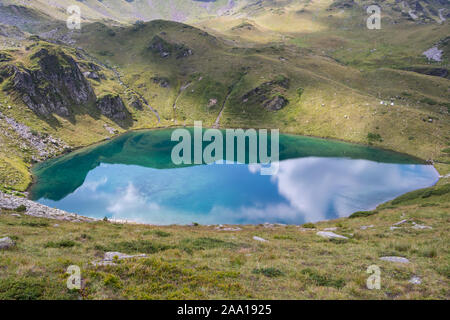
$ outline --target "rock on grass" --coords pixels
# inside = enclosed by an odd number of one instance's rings
[[[260,237],[255,236],[254,235],[253,240],[263,242],[267,242],[269,241]]]
[[[380,260],[391,262],[402,263],[407,264],[411,262],[407,259],[408,258],[393,256],[388,256],[384,257],[381,257]]]
[[[15,245],[14,241],[11,238],[7,237],[3,237],[5,238],[0,238],[0,250],[4,250],[9,249],[15,246]]]
[[[348,239],[347,237],[340,235],[337,234],[333,232],[325,231],[320,231],[316,233],[319,236],[330,239]]]

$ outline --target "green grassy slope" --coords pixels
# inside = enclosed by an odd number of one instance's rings
[[[367,143],[367,134],[379,133],[383,140],[379,145],[427,158],[438,158],[448,141],[446,134],[449,125],[448,110],[448,79],[401,70],[407,63],[395,66],[382,56],[377,60],[367,59],[366,65],[362,66],[353,61],[345,62],[343,57],[338,57],[339,53],[322,45],[322,53],[316,48],[319,42],[330,41],[326,33],[318,33],[310,40],[313,44],[300,47],[295,44],[277,42],[264,44],[253,43],[245,47],[232,45],[228,42],[197,29],[173,22],[155,21],[127,28],[112,28],[99,24],[87,25],[77,37],[77,42],[91,53],[117,67],[124,76],[124,81],[145,96],[149,103],[159,110],[165,124],[192,124],[194,120],[202,120],[209,126],[213,124],[226,99],[224,111],[220,123],[224,127],[272,127],[287,132],[337,138],[351,141]],[[286,88],[271,86],[266,100],[278,93],[290,101],[287,106],[278,111],[268,110],[257,96],[244,102],[246,93],[283,76],[290,81]],[[162,57],[148,48],[156,37],[174,46],[179,45],[192,49],[194,55],[176,59],[176,51],[168,57]],[[445,27],[425,26],[412,26],[425,35],[433,34],[436,40],[445,33]],[[170,86],[162,87],[151,79],[163,77],[169,80]],[[427,64],[420,54],[421,48],[412,53],[418,63]],[[399,50],[392,52],[398,60],[407,59]],[[348,44],[345,59],[349,57],[354,49]],[[386,30],[380,38],[386,39],[391,30]],[[380,105],[380,101],[389,102],[388,106]],[[363,46],[370,46],[370,38]],[[401,43],[392,46],[400,49]],[[436,119],[432,124],[428,118]],[[301,87],[302,95],[297,94]],[[362,37],[362,31],[356,35]]]
[[[370,1],[239,1],[235,14],[221,14],[219,9],[228,1],[219,1],[204,7],[184,1],[153,1],[152,9],[145,5],[148,1],[58,1],[59,6],[47,6],[46,1],[36,0],[29,4],[42,13],[2,6],[12,24],[26,32],[42,33],[64,25],[66,5],[75,4],[82,6],[83,26],[81,31],[68,32],[62,27],[57,35],[67,43],[52,44],[13,30],[0,29],[0,67],[11,65],[27,68],[38,68],[29,57],[40,48],[48,47],[71,56],[85,73],[91,63],[99,67],[100,81],[88,79],[97,96],[120,95],[133,119],[126,127],[98,114],[93,105],[73,106],[77,111],[73,120],[55,115],[49,118],[40,117],[27,108],[16,92],[7,91],[11,78],[0,75],[0,113],[26,125],[35,133],[60,138],[73,148],[97,142],[127,130],[191,124],[196,120],[203,120],[205,126],[214,126],[222,109],[219,127],[279,128],[283,132],[334,138],[392,149],[434,161],[441,175],[450,173],[449,78],[423,74],[423,69],[448,69],[448,22],[438,23],[439,1],[422,1],[416,22],[394,1],[381,1],[383,17],[381,30],[366,30],[364,6]],[[322,222],[307,231],[295,226],[243,226],[241,231],[218,231],[212,226],[170,226],[118,225],[105,222],[85,223],[58,222],[28,217],[19,212],[0,210],[0,237],[9,236],[18,243],[15,249],[0,252],[0,299],[23,299],[188,298],[194,299],[217,298],[360,298],[383,299],[448,298],[449,262],[448,241],[449,177],[440,179],[437,186],[404,195],[356,218]],[[30,170],[36,151],[3,119],[0,123],[0,189],[12,193],[25,190],[31,181]],[[146,253],[149,257],[119,262],[116,266],[94,267],[90,262],[100,259],[107,250],[128,253]],[[84,279],[82,291],[68,291],[65,286],[67,266],[80,265]],[[381,290],[366,290],[367,266],[378,264],[382,269]],[[336,232],[350,237],[346,242],[324,240],[314,233],[327,227],[337,227]],[[442,62],[428,62],[421,53],[437,44],[444,52]],[[412,263],[404,265],[380,261],[379,257],[387,255],[406,256]],[[195,21],[194,27],[179,23],[160,20],[132,25],[133,21],[156,18]],[[160,115],[160,122],[148,106],[132,107],[136,97],[141,97]],[[399,229],[390,230],[393,223],[408,219]],[[418,275],[423,283],[415,286],[408,281]],[[430,226],[434,229],[414,229],[412,223]],[[263,243],[252,240],[255,235],[270,241]],[[407,0],[408,6],[416,6],[417,0]],[[277,103],[286,104],[275,111]]]
[[[5,50],[0,52],[9,57],[6,61],[0,62],[0,67],[2,71],[0,97],[0,112],[5,116],[27,126],[34,135],[49,136],[61,139],[72,148],[91,144],[115,135],[109,131],[113,130],[117,133],[123,132],[129,129],[130,125],[125,126],[101,115],[94,106],[95,100],[83,106],[72,106],[73,116],[69,117],[62,117],[55,114],[48,117],[36,114],[24,104],[19,92],[11,90],[14,76],[10,76],[6,71],[11,66],[16,66],[25,70],[39,70],[39,59],[34,55],[42,49],[46,49],[60,57],[64,54],[76,60],[83,73],[92,66],[99,69],[98,73],[100,80],[88,79],[97,97],[101,97],[107,94],[120,95],[132,117],[132,126],[136,128],[143,126],[154,126],[157,122],[156,118],[150,109],[136,109],[131,104],[130,94],[124,86],[120,85],[114,72],[99,65],[83,53],[72,48],[34,39],[29,39],[23,42],[23,47],[19,49]],[[38,153],[10,124],[2,120],[0,124],[2,128],[0,135],[0,143],[2,147],[0,155],[0,184],[2,189],[11,187],[17,190],[25,190],[31,181],[29,169]],[[40,87],[45,88],[50,84],[41,82]]]
[[[230,16],[214,18],[197,24],[198,28],[179,23],[160,20],[128,26],[109,26],[99,23],[84,23],[81,31],[69,32],[72,45],[85,50],[80,52],[63,45],[81,64],[83,59],[102,65],[105,80],[90,81],[97,95],[110,93],[119,94],[126,103],[134,121],[127,129],[192,124],[197,120],[203,120],[205,126],[235,127],[278,128],[283,132],[317,136],[371,144],[411,154],[423,158],[449,163],[448,153],[444,152],[450,142],[448,109],[449,105],[449,79],[427,75],[405,69],[412,66],[416,68],[446,68],[448,57],[444,54],[443,61],[429,63],[421,53],[444,38],[448,32],[448,22],[420,24],[403,20],[398,24],[392,24],[386,17],[381,30],[367,30],[360,15],[360,7],[342,10],[331,7],[332,1],[321,1],[312,3],[288,4],[278,11],[272,8],[273,3],[257,10],[246,8],[247,19]],[[103,139],[110,134],[104,129],[105,124],[115,128],[107,119],[96,119],[83,112],[75,123],[59,118],[57,127],[37,117],[12,96],[1,92],[2,98],[1,112],[20,120],[36,130],[46,130],[75,147]],[[24,48],[37,40],[17,40],[19,47],[12,55],[19,58],[28,54]],[[135,97],[142,97],[149,104],[139,110],[129,106]],[[5,174],[23,172],[29,163],[13,169],[4,159]],[[22,187],[30,181],[28,176],[19,183],[5,185]],[[160,122],[149,107],[156,109]],[[13,110],[6,108],[14,102]],[[441,165],[442,173],[449,171]],[[287,79],[281,86],[279,79]],[[3,136],[5,142],[12,140]]]
[[[412,192],[381,206],[370,215],[305,225],[306,229],[295,226],[243,226],[241,231],[219,231],[213,226],[171,226],[163,227],[113,224],[108,222],[74,223],[28,217],[16,212],[2,210],[0,214],[0,237],[9,236],[17,243],[15,248],[1,252],[0,299],[237,299],[449,299],[449,223],[450,183],[445,185]],[[91,262],[101,260],[106,251],[117,251],[130,254],[146,253],[147,257],[117,261],[113,266],[93,266]],[[71,290],[66,289],[67,269],[71,264],[81,267],[82,290]],[[381,268],[381,290],[367,290],[367,267],[375,264]],[[348,236],[349,240],[339,241],[323,239],[315,233],[329,227],[338,228],[333,232]],[[409,259],[409,264],[380,261],[382,256],[400,256]],[[408,281],[415,276],[421,278],[421,284],[413,284]],[[408,221],[393,230],[389,227],[404,219]],[[414,229],[414,223],[427,226],[433,229]],[[254,235],[269,241],[263,243],[253,240]],[[372,226],[366,229],[361,226]]]

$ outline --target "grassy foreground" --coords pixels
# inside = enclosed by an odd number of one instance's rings
[[[0,251],[0,299],[229,299],[233,298],[248,299],[449,299],[450,257],[449,247],[450,185],[443,179],[437,186],[412,192],[380,206],[375,211],[356,214],[356,218],[345,218],[301,226],[265,225],[245,226],[239,231],[220,231],[214,226],[172,226],[124,225],[101,221],[93,223],[74,223],[28,217],[17,212],[3,210],[0,216],[0,237],[8,236],[16,241],[16,248]],[[93,266],[91,262],[102,258],[105,251],[117,251],[130,254],[146,253],[147,257],[116,261],[114,266]],[[67,269],[71,265],[79,265],[82,276],[82,289],[69,291],[66,287]],[[376,264],[381,268],[381,290],[367,290],[366,283],[368,266]],[[349,237],[349,240],[329,240],[319,237],[315,232],[331,227],[338,227],[334,232]],[[411,261],[407,264],[381,261],[381,256],[403,256]],[[422,284],[413,284],[408,281],[415,276],[420,277]],[[413,223],[432,227],[432,229],[415,229]],[[391,225],[405,219],[409,220],[393,230]],[[269,241],[263,242],[253,240],[254,235]],[[363,230],[360,226],[374,226]]]

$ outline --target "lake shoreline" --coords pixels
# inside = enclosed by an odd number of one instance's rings
[[[47,161],[57,159],[61,157],[81,150],[86,148],[95,147],[112,140],[133,132],[148,131],[183,128],[194,128],[189,126],[175,125],[167,126],[148,128],[140,128],[128,130],[117,134],[111,137],[100,140],[89,144],[72,147],[68,152],[64,152],[55,156],[39,162],[34,163],[30,168],[31,174],[35,166]],[[418,156],[404,152],[396,151],[396,150],[368,144],[362,142],[352,141],[336,138],[331,138],[301,134],[289,133],[280,132],[280,134],[291,136],[295,136],[313,138],[335,142],[340,142],[378,149],[381,151],[391,152],[396,154],[410,157],[411,159],[416,160],[420,163],[433,165],[434,168],[439,172],[435,165],[433,160],[429,159],[424,159]],[[35,182],[33,173],[32,176],[32,181],[25,190],[28,193],[31,187]],[[241,129],[246,130],[251,128],[242,127],[236,128],[229,127],[229,128],[218,130],[235,129]],[[204,126],[203,129],[215,129],[212,127],[208,127]]]
[[[163,127],[147,129],[148,128],[143,128],[135,130],[131,130],[126,132],[115,135],[112,139],[105,139],[91,144],[86,146],[82,146],[75,148],[70,151],[53,158],[49,159],[50,160],[58,159],[60,157],[79,152],[93,147],[100,146],[101,144],[108,143],[112,140],[133,132],[140,132],[144,131],[149,132],[157,130],[169,130],[173,128],[180,128],[184,126],[172,126],[170,127]],[[362,144],[358,144],[346,141],[333,139],[326,139],[318,137],[313,137],[300,135],[288,134],[282,134],[288,136],[313,138],[322,140],[336,142],[336,141],[356,145],[367,147],[382,151],[386,151],[394,153],[400,155],[404,155],[414,160],[419,159],[419,164],[427,164],[422,159],[403,153]],[[110,220],[111,222],[120,223],[140,224],[145,225],[157,225],[159,224],[154,224],[135,221],[129,220],[131,221],[118,219],[116,220]],[[28,192],[36,182],[36,177],[33,173],[33,183],[28,186],[27,190]],[[435,186],[439,181],[439,177],[434,183],[429,186]],[[433,166],[434,169],[440,178],[439,172],[435,166]],[[236,225],[246,225],[248,224],[236,224],[230,223],[229,226]],[[376,206],[378,206],[392,199],[380,203]],[[101,218],[97,218],[93,220],[101,220]],[[288,223],[288,225],[299,225],[297,224],[292,224]],[[41,164],[44,162],[40,162],[35,165]],[[42,205],[37,202],[33,202],[40,205]],[[249,223],[248,225],[253,225],[255,224]],[[72,215],[70,212],[66,214]],[[186,224],[183,226],[187,226],[190,224]],[[177,225],[183,225],[181,224],[174,224]],[[29,201],[33,200],[27,199]]]

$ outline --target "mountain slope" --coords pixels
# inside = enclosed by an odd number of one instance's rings
[[[66,10],[71,5],[76,5],[80,7],[83,21],[108,20],[119,22],[133,22],[137,20],[143,20],[166,19],[176,21],[190,21],[213,16],[231,14],[251,0],[212,0],[207,1],[199,0],[95,0],[86,0],[82,1],[72,0],[60,0],[56,1],[40,0],[27,1],[9,0],[2,0],[3,4],[7,5],[12,4],[21,5],[25,5],[40,11],[45,12],[56,19],[65,20],[68,16]]]
[[[76,5],[81,9],[82,18],[85,22],[98,20],[122,22],[134,22],[138,20],[146,21],[160,19],[182,22],[192,22],[216,17],[251,18],[265,16],[266,21],[272,19],[266,15],[280,16],[293,11],[305,13],[318,5],[330,12],[345,10],[357,10],[365,12],[365,8],[374,3],[367,0],[317,0],[313,1],[305,0],[85,0],[81,1],[75,0],[60,0],[56,1],[42,0],[27,1],[23,0],[2,0],[3,5],[12,5],[26,6],[37,10],[59,20],[65,20],[68,15],[66,11],[69,6]],[[444,0],[407,0],[401,1],[381,0],[376,3],[381,7],[383,15],[391,20],[407,20],[425,23],[440,22],[448,18],[450,14],[448,2]],[[293,24],[284,23],[285,28],[292,28]]]
[[[449,99],[448,80],[441,77],[425,76],[418,73],[400,70],[403,65],[393,67],[386,59],[373,61],[366,59],[368,64],[361,66],[357,63],[340,63],[312,46],[300,47],[293,43],[253,44],[249,47],[235,46],[227,41],[186,25],[163,21],[155,21],[130,27],[109,27],[99,24],[87,25],[76,38],[77,44],[112,65],[116,65],[123,74],[124,81],[141,93],[147,100],[159,110],[163,120],[173,123],[192,123],[195,119],[205,121],[207,125],[213,125],[223,107],[221,126],[266,127],[277,127],[286,132],[341,138],[353,141],[365,141],[368,133],[378,131],[384,138],[383,146],[412,153],[434,153],[436,145],[446,145],[444,133],[448,125],[448,111],[446,105]],[[286,101],[280,110],[270,110],[264,107],[274,95],[281,95]],[[177,57],[177,53],[169,51],[177,46],[191,49],[192,54],[184,57]],[[266,94],[250,99],[251,91],[261,87],[267,87]],[[415,58],[419,65],[426,61],[418,49]],[[168,79],[169,86],[161,86],[153,79]],[[281,86],[277,85],[277,79],[287,78],[287,83]],[[421,121],[430,117],[440,121],[432,123]],[[396,59],[405,59],[402,53],[395,52]],[[430,105],[421,101],[428,98],[436,103]],[[435,134],[431,138],[427,133],[432,127]],[[425,27],[416,26],[415,31],[419,31]],[[394,127],[393,123],[404,123]]]
[[[431,19],[409,19],[395,9],[400,3],[383,1],[382,30],[368,30],[365,25],[367,1],[245,1],[235,2],[235,13],[222,13],[214,11],[226,2],[184,4],[187,12],[195,13],[190,4],[210,12],[197,18],[194,25],[162,20],[128,23],[132,20],[93,22],[87,20],[104,19],[98,15],[86,16],[81,30],[67,30],[64,20],[65,12],[48,6],[48,1],[24,2],[28,7],[0,6],[0,14],[8,24],[0,28],[1,47],[0,60],[1,77],[0,110],[3,116],[25,126],[38,135],[49,135],[55,139],[61,139],[60,153],[68,146],[73,148],[95,142],[130,129],[192,124],[201,119],[205,126],[231,127],[279,128],[282,132],[311,135],[376,145],[448,164],[449,156],[445,151],[449,143],[450,120],[448,115],[450,100],[448,73],[448,22]],[[40,151],[29,143],[26,149],[14,145],[14,139],[23,134],[8,122],[2,122],[6,134],[2,133],[2,183],[23,190],[30,180],[27,170]],[[65,74],[74,76],[85,92],[93,91],[81,100],[74,99],[80,92],[72,91]],[[49,52],[51,65],[60,66],[53,70],[35,60],[36,54],[45,48]],[[143,2],[115,1],[113,12],[129,14],[119,6],[128,6],[136,11]],[[423,15],[447,4],[437,1],[421,1]],[[441,61],[428,60],[423,53],[430,48],[442,52]],[[59,5],[78,4],[91,7],[86,14],[100,3],[67,1]],[[36,32],[41,38],[29,35]]]

